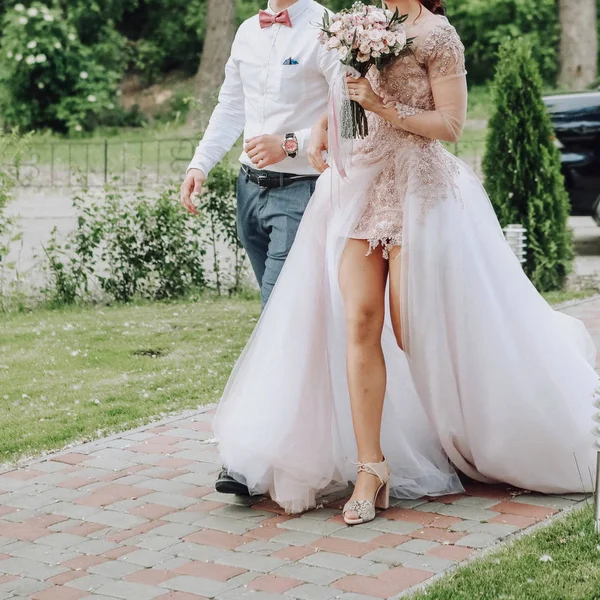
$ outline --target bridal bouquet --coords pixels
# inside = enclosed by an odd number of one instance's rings
[[[351,7],[331,16],[326,10],[321,28],[320,41],[328,50],[336,50],[345,69],[356,77],[364,77],[373,64],[380,70],[409,47],[413,39],[408,39],[404,25],[407,15],[400,16],[397,9],[393,13],[386,8],[366,5],[362,2],[355,2]],[[352,120],[352,132],[347,132],[344,137],[363,138],[368,135],[368,125],[365,109],[356,102],[350,100]]]

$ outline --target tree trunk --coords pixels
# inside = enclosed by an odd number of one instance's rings
[[[578,90],[586,88],[596,80],[597,72],[598,36],[597,27],[596,0],[560,0],[560,12],[561,34],[560,54],[561,66],[559,81],[560,87],[570,90]]]
[[[207,0],[207,10],[205,38],[199,68],[195,78],[195,84],[197,108],[191,112],[188,120],[192,123],[196,123],[212,109],[218,90],[223,83],[225,66],[230,54],[232,44],[236,30],[236,0]]]

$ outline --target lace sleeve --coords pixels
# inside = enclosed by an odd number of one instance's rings
[[[449,24],[445,24],[433,29],[429,34],[424,42],[422,49],[422,55],[424,63],[427,66],[430,82],[460,77],[466,75],[464,51],[464,47],[454,27]]]
[[[384,117],[395,127],[426,137],[451,142],[457,142],[462,132],[466,118],[467,98],[466,72],[464,61],[464,48],[454,28],[446,22],[432,29],[425,38],[420,50],[420,62],[426,68],[434,104],[436,110],[424,110],[403,104],[389,104],[384,98],[384,108],[389,111],[394,107],[394,113],[388,112]]]

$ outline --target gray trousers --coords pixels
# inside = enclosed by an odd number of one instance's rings
[[[281,188],[264,188],[249,180],[242,170],[238,178],[237,191],[237,224],[239,238],[246,250],[261,291],[261,303],[264,307],[272,291],[293,243],[302,217],[316,186],[316,179],[296,182]]]

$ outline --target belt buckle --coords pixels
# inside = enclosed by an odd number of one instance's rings
[[[265,185],[268,180],[268,175],[262,173],[258,175],[257,176],[257,182],[260,188],[261,187],[267,188],[266,187],[268,186]]]

